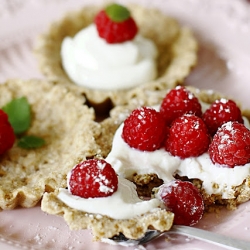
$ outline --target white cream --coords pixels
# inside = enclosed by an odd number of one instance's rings
[[[231,168],[223,167],[217,164],[213,164],[207,152],[198,157],[191,157],[183,160],[178,157],[173,156],[163,149],[161,149],[151,152],[145,152],[132,148],[125,143],[121,136],[123,125],[123,123],[116,132],[113,141],[112,149],[106,159],[106,161],[110,163],[118,174],[125,178],[132,179],[133,173],[146,174],[155,173],[166,183],[174,179],[173,175],[178,174],[181,176],[186,176],[191,179],[193,178],[197,178],[203,181],[203,186],[208,194],[222,194],[222,198],[229,199],[234,197],[234,192],[232,187],[242,184],[243,180],[250,175],[250,164],[246,164],[245,166],[238,166]],[[218,184],[217,188],[214,184]]]
[[[85,199],[78,196],[73,195],[66,189],[60,189],[59,191],[58,198],[67,205],[72,208],[89,213],[94,214],[105,215],[115,219],[129,219],[139,215],[142,215],[155,209],[159,208],[162,204],[160,200],[155,198],[150,200],[144,201],[139,198],[137,194],[135,185],[131,182],[118,176],[118,189],[111,196],[98,198],[91,198]]]
[[[133,87],[152,80],[156,77],[156,64],[155,60],[157,56],[157,50],[153,42],[145,38],[138,34],[132,41],[127,41],[123,43],[111,44],[107,43],[104,39],[100,38],[96,29],[95,24],[92,24],[78,33],[73,38],[67,37],[63,40],[61,51],[62,63],[65,70],[72,81],[79,85],[90,88],[103,90],[124,89]]]

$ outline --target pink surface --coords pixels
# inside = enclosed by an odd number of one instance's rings
[[[250,7],[242,0],[212,0],[208,1],[192,0],[137,0],[131,1],[125,0],[119,2],[135,2],[140,4],[159,8],[166,13],[175,17],[184,24],[192,27],[200,43],[199,64],[185,82],[201,88],[218,90],[241,101],[245,108],[250,107],[250,72],[249,68],[250,62]],[[18,78],[27,79],[35,77],[43,78],[38,70],[36,61],[32,53],[32,49],[37,35],[46,29],[51,20],[58,18],[66,11],[70,9],[76,9],[85,4],[96,2],[100,3],[104,1],[78,0],[57,0],[23,1],[1,0],[0,11],[0,83],[9,78]],[[15,249],[90,249],[94,250],[101,249],[111,249],[117,250],[126,248],[92,242],[91,232],[87,230],[74,232],[69,230],[62,218],[44,214],[39,206],[29,209],[18,209],[11,211],[0,212],[0,249],[10,250]],[[204,216],[198,227],[237,238],[249,240],[250,226],[250,202],[243,204],[235,211],[224,211],[219,214],[211,214]],[[171,235],[155,241],[145,246],[146,250],[161,249],[212,249],[224,249],[202,241],[192,239],[187,237]]]

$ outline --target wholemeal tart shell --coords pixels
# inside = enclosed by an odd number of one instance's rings
[[[121,233],[129,239],[138,239],[144,236],[144,235],[148,229],[154,229],[158,230],[162,232],[167,231],[172,227],[174,216],[174,214],[161,208],[158,208],[149,212],[145,214],[136,216],[130,219],[114,219],[104,215],[87,213],[86,212],[77,210],[69,207],[57,198],[58,191],[51,193],[46,193],[43,198],[41,208],[44,212],[55,215],[63,216],[64,219],[69,226],[71,230],[91,229],[94,241],[102,241],[102,239],[107,239],[120,234]]]
[[[158,10],[152,8],[148,9],[144,7],[136,5],[127,5],[139,28],[139,32],[145,37],[151,39],[157,47],[159,54],[157,59],[158,71],[158,75],[156,79],[131,89],[106,91],[77,86],[68,77],[62,66],[60,51],[63,39],[68,36],[73,37],[79,31],[92,23],[97,12],[105,6],[90,6],[86,6],[80,10],[66,14],[62,19],[51,24],[50,28],[38,38],[34,51],[41,71],[48,79],[68,85],[76,91],[86,96],[88,104],[94,107],[98,113],[103,113],[108,111],[114,106],[126,104],[132,98],[136,98],[138,91],[145,90],[156,90],[170,88],[174,87],[178,84],[182,83],[185,77],[189,75],[190,71],[197,61],[197,42],[191,31],[186,27],[181,27],[178,22],[174,19],[165,15]]]
[[[60,85],[56,85],[48,81],[36,80],[10,80],[0,85],[0,108],[13,99],[21,97],[26,97],[30,105],[32,117],[31,126],[25,134],[39,136],[45,140],[45,145],[36,149],[25,149],[18,147],[16,142],[10,150],[0,156],[0,210],[4,210],[13,209],[18,206],[25,207],[34,207],[40,200],[45,192],[50,192],[59,187],[66,185],[66,175],[73,166],[88,157],[91,157],[98,152],[97,144],[95,140],[100,134],[100,125],[93,121],[95,118],[94,111],[83,104],[83,98],[76,95],[67,89]]]

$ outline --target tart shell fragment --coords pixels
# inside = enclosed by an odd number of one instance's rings
[[[44,139],[46,143],[43,147],[35,149],[24,149],[19,147],[15,144],[11,149],[0,157],[0,209],[4,210],[13,209],[18,206],[25,207],[33,207],[40,201],[45,191],[50,192],[59,187],[66,186],[66,175],[73,166],[84,159],[92,156],[98,152],[98,147],[95,140],[100,134],[100,125],[94,122],[95,116],[93,110],[82,104],[84,99],[63,87],[47,81],[41,80],[10,80],[0,85],[0,108],[15,98],[26,96],[31,107],[32,119],[31,126],[27,132],[27,135],[35,135]]]

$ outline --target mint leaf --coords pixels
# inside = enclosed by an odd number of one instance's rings
[[[8,115],[8,119],[13,129],[15,134],[18,135],[22,134],[28,130],[31,124],[31,110],[30,106],[26,97],[20,97],[22,98],[18,98],[14,99],[5,105],[2,109]],[[27,149],[33,149],[38,148],[44,145],[45,144],[45,140],[39,137],[31,135],[25,136],[21,135],[20,139],[17,144],[19,147]]]
[[[17,145],[22,148],[29,149],[33,149],[41,147],[44,145],[45,145],[45,140],[39,137],[31,135],[30,135],[22,137],[20,140],[19,140]]]
[[[113,21],[117,22],[121,22],[126,20],[130,17],[130,13],[128,9],[125,7],[121,5],[117,4],[110,4],[112,5],[108,5],[105,9],[106,13],[110,18]]]
[[[31,119],[31,115],[30,106],[28,102],[26,97],[20,97],[22,98],[18,98],[14,99],[8,103],[2,108],[8,115],[9,121],[13,128],[16,135],[18,135],[26,131],[30,127]]]

